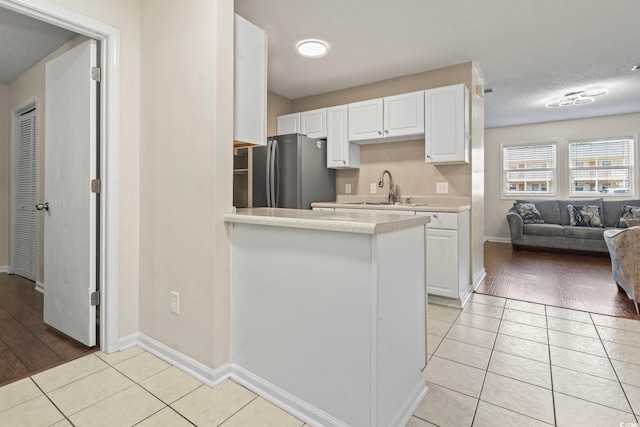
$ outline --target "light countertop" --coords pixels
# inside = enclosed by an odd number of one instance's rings
[[[242,208],[231,214],[224,215],[224,222],[235,223],[319,230],[366,234],[377,234],[426,225],[431,219],[427,216],[415,216],[359,212],[335,212],[289,209],[271,208]]]
[[[374,203],[384,202],[388,199],[384,196],[350,195],[339,195],[336,202],[319,202],[310,204],[312,207],[321,208],[342,208],[370,210],[410,211],[427,212],[458,212],[470,210],[470,197],[465,197],[418,196],[403,196],[399,198],[401,203],[390,205],[380,205]],[[411,199],[409,204],[407,199]]]

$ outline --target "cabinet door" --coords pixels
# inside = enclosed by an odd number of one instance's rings
[[[296,133],[300,133],[300,113],[292,113],[294,114],[283,115],[277,117],[277,135],[284,135]]]
[[[312,138],[327,138],[327,109],[325,108],[319,109],[313,110],[300,113],[300,133]]]
[[[348,137],[349,141],[360,141],[380,139],[383,137],[383,98],[353,103],[348,105]]]
[[[235,15],[234,44],[234,141],[240,144],[247,144],[266,145],[267,89],[267,36],[265,32],[240,16]]]
[[[425,120],[424,109],[424,91],[418,91],[384,98],[384,138],[391,137],[412,135],[424,133],[425,128],[424,124]]]
[[[453,230],[431,229],[427,228],[427,248],[426,261],[427,293],[452,298],[458,298],[458,242],[457,231]]]
[[[469,163],[469,94],[465,84],[458,84],[425,91],[425,150],[427,163]]]
[[[332,107],[327,109],[327,168],[359,168],[360,160],[360,145],[348,142],[347,116],[347,105]]]

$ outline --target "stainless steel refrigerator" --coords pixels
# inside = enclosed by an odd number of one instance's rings
[[[335,201],[335,169],[327,169],[327,146],[326,141],[309,138],[300,134],[290,134],[269,137],[266,146],[253,148],[253,172],[252,177],[253,207],[271,207],[301,209],[309,209],[312,202]]]

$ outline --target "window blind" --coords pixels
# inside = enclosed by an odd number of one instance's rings
[[[633,137],[616,138],[593,140],[575,140],[569,141],[569,165],[570,191],[571,195],[593,195],[597,194],[608,195],[627,195],[631,192],[633,160]]]
[[[556,193],[556,143],[551,143],[530,145],[503,145],[503,160],[502,164],[503,176],[503,195],[514,195],[539,194],[552,195]]]

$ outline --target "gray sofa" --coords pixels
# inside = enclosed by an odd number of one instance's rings
[[[517,200],[516,203],[534,203],[545,223],[539,224],[525,224],[521,216],[514,207],[507,212],[507,220],[509,225],[512,245],[516,249],[522,246],[600,252],[608,252],[607,246],[604,240],[604,231],[611,229],[615,229],[620,219],[621,210],[624,205],[640,206],[640,200],[605,200],[600,198],[587,200]],[[600,206],[601,220],[604,227],[571,226],[568,207],[570,205],[581,205]]]

